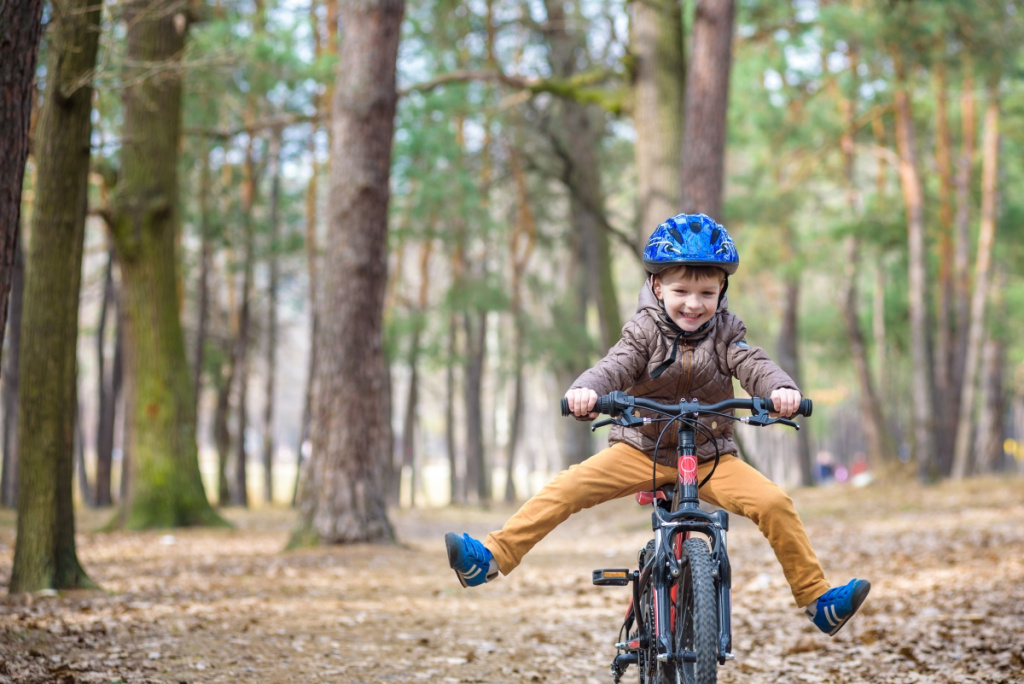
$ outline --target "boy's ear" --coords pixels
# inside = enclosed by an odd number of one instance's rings
[[[661,293],[662,287],[660,279],[658,275],[651,275],[651,283],[653,291],[657,299],[661,300],[662,298]]]

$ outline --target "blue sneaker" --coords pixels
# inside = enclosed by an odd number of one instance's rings
[[[498,569],[491,553],[482,543],[465,534],[461,537],[454,533],[446,533],[445,540],[450,567],[455,570],[461,584],[465,587],[477,586],[493,579],[498,575]]]
[[[805,609],[805,613],[820,630],[830,636],[835,635],[857,611],[867,596],[870,590],[870,583],[866,580],[853,579],[844,586],[830,589],[813,603]]]

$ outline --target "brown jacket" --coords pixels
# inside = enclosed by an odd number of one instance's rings
[[[783,388],[798,389],[794,381],[771,360],[763,349],[748,345],[745,340],[746,328],[742,321],[727,309],[727,299],[723,300],[706,328],[686,336],[667,316],[647,280],[640,293],[637,312],[622,328],[620,341],[592,368],[583,373],[573,384],[571,388],[588,388],[601,395],[617,390],[664,403],[676,403],[682,399],[711,403],[734,397],[733,376],[750,396],[769,396],[773,390]],[[637,428],[611,427],[609,442],[624,442],[654,457],[654,448],[666,423],[656,422]],[[713,433],[720,453],[736,453],[732,421],[706,416],[700,419]],[[658,449],[658,462],[668,465],[674,465],[677,436],[675,426],[664,429]],[[698,458],[701,462],[714,459],[716,451],[714,442],[699,432],[695,436]],[[675,360],[665,367],[677,343]],[[655,415],[640,409],[639,415]]]

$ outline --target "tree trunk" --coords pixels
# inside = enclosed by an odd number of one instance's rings
[[[592,296],[598,311],[600,344],[605,351],[618,341],[622,324],[612,272],[606,213],[597,152],[603,135],[603,126],[598,117],[604,115],[599,110],[571,99],[558,101],[559,121],[556,131],[548,131],[551,141],[563,163],[562,180],[569,193],[569,215],[577,259],[583,264],[588,280],[585,303]],[[579,56],[586,48],[584,35],[569,32],[562,0],[546,0],[547,24],[545,30],[549,43],[549,62],[553,73],[560,78],[569,79],[576,75]]]
[[[41,29],[42,0],[24,0],[0,3],[0,351],[5,331],[20,227],[21,202],[25,165],[30,146],[29,129],[35,90],[36,61]]]
[[[266,381],[264,394],[265,400],[263,418],[262,458],[264,481],[264,501],[268,504],[273,503],[273,465],[275,447],[274,432],[274,403],[277,337],[277,293],[279,285],[279,270],[278,245],[280,230],[281,146],[282,129],[277,128],[274,132],[271,141],[270,157],[273,164],[270,197],[270,226],[268,302],[266,340]]]
[[[317,353],[316,346],[318,335],[318,294],[319,284],[318,273],[319,251],[317,239],[317,223],[318,167],[313,156],[312,171],[306,192],[306,224],[305,243],[307,264],[309,333],[310,345],[307,361],[307,371],[299,446],[296,467],[296,475],[292,495],[292,505],[296,506],[304,458],[311,435],[312,400],[317,372],[316,365]],[[310,147],[310,155],[315,155],[315,136],[311,136]]]
[[[193,378],[194,404],[198,413],[199,402],[202,392],[203,367],[205,359],[205,348],[209,318],[210,297],[209,278],[211,266],[212,248],[210,217],[210,188],[212,184],[210,169],[210,149],[204,149],[202,156],[199,184],[199,205],[200,209],[199,228],[201,242],[197,299],[198,299],[197,312],[196,335],[193,358]]]
[[[905,205],[908,236],[910,333],[913,370],[912,386],[914,455],[923,477],[928,480],[936,480],[940,474],[935,450],[931,372],[932,365],[929,358],[925,238],[923,191],[917,157],[914,128],[910,102],[906,87],[906,77],[897,61],[898,82],[895,94],[895,110],[900,178]]]
[[[94,586],[77,560],[72,490],[75,438],[78,409],[77,386],[77,347],[81,270],[86,215],[90,149],[92,89],[90,75],[96,60],[99,32],[100,6],[81,0],[54,3],[46,90],[36,133],[37,180],[30,241],[26,254],[23,336],[33,342],[21,351],[19,413],[20,459],[17,538],[10,584],[10,593]]]
[[[179,297],[176,275],[176,233],[179,227],[177,171],[182,95],[179,65],[184,46],[187,20],[174,0],[139,0],[125,5],[127,46],[123,98],[124,112],[122,161],[113,230],[122,276],[122,303],[125,311],[126,433],[125,446],[131,457],[131,480],[119,522],[129,529],[224,523],[207,501],[199,470],[196,437],[196,418],[191,374],[181,371],[188,366],[179,314]],[[157,77],[144,77],[155,63],[167,67]]]
[[[734,0],[699,0],[696,5],[693,28],[692,49],[685,91],[685,118],[680,178],[681,182],[681,205],[683,211],[704,213],[719,221],[723,221],[722,214],[725,167],[726,126],[735,4]]]
[[[939,267],[936,297],[935,353],[934,364],[935,391],[937,396],[948,397],[953,393],[952,363],[956,337],[952,315],[954,294],[953,277],[953,184],[951,158],[951,144],[947,110],[948,89],[945,65],[940,61],[935,68],[936,111],[935,134],[935,157],[939,180]],[[954,414],[945,413],[948,418],[936,421],[936,447],[940,470],[946,475],[949,471],[953,449],[955,422],[952,418]],[[946,412],[949,402],[943,401],[940,411]]]
[[[858,268],[860,264],[859,243],[857,236],[852,235],[847,238],[846,251],[847,255],[846,272],[844,278],[842,301],[842,310],[852,357],[860,391],[859,398],[865,441],[867,445],[869,461],[874,470],[881,470],[884,464],[890,461],[895,452],[894,447],[881,411],[881,407],[871,374],[864,336],[861,330],[857,304],[858,294],[856,283]]]
[[[976,471],[981,472],[998,472],[1002,470],[1004,454],[1004,416],[1007,408],[1005,399],[1004,380],[1006,373],[1006,345],[999,331],[990,327],[983,347],[980,372],[981,398],[977,435],[974,448],[976,456]],[[1001,269],[996,267],[991,289],[992,297],[992,315],[989,319],[995,321],[1005,320],[1006,312],[1004,293],[1006,282],[1006,273]]]
[[[977,118],[972,61],[967,56],[964,61],[964,76],[960,94],[961,124],[961,146],[955,181],[956,206],[954,236],[953,283],[953,313],[954,332],[950,354],[950,387],[956,390],[949,393],[949,400],[943,408],[943,420],[950,428],[948,436],[950,447],[945,455],[948,460],[943,463],[945,474],[952,474],[957,427],[963,398],[960,391],[963,385],[970,324],[971,284],[969,261],[972,250],[970,243],[971,225],[972,179],[976,153]]]
[[[96,507],[94,492],[89,482],[85,453],[84,432],[81,420],[82,416],[81,405],[79,401],[76,408],[75,419],[73,455],[75,463],[75,472],[77,480],[80,498],[85,505],[90,508]]]
[[[510,167],[515,181],[517,205],[515,226],[511,233],[510,252],[512,256],[511,315],[514,328],[513,343],[513,402],[510,414],[506,464],[507,474],[504,498],[507,503],[513,503],[517,498],[515,479],[516,457],[522,423],[524,400],[525,332],[526,323],[523,308],[523,276],[536,245],[537,233],[535,218],[530,205],[526,179],[516,148],[509,146]]]
[[[15,244],[15,257],[10,298],[9,334],[7,355],[3,360],[3,381],[0,385],[3,395],[3,469],[0,481],[0,505],[10,508],[17,507],[18,471],[18,407],[20,347],[23,305],[24,279],[24,259],[21,241]]]
[[[448,329],[448,343],[445,381],[446,385],[445,426],[446,445],[449,465],[449,498],[451,504],[465,503],[465,487],[458,468],[458,453],[456,433],[456,419],[455,415],[456,393],[455,369],[458,350],[457,318],[454,311],[449,314]]]
[[[982,199],[980,228],[976,258],[974,285],[971,302],[969,331],[953,460],[952,476],[959,480],[970,474],[973,466],[970,449],[972,421],[979,362],[984,333],[986,301],[989,295],[991,258],[996,229],[1000,107],[997,86],[992,85],[988,90],[989,101],[986,108],[982,147]]]
[[[634,82],[634,118],[636,133],[635,150],[639,212],[638,238],[644,241],[657,224],[680,212],[678,175],[681,163],[685,77],[685,64],[682,7],[680,0],[637,0],[633,5],[633,33],[630,38],[630,49],[635,59]]]
[[[250,350],[251,306],[255,256],[253,216],[257,183],[253,157],[253,142],[250,138],[247,150],[242,202],[244,254],[244,261],[238,334],[235,340],[235,375],[238,396],[236,429],[234,483],[232,504],[244,507],[248,507],[247,466],[248,393],[250,373]]]
[[[799,337],[798,325],[799,315],[798,311],[800,288],[799,274],[787,276],[785,284],[784,309],[777,348],[779,365],[800,387],[802,379],[802,374],[800,369],[798,341]],[[815,485],[811,460],[809,434],[806,424],[797,434],[798,443],[797,458],[801,481],[801,486],[809,487]]]
[[[467,484],[475,488],[476,501],[481,504],[491,501],[490,473],[485,453],[483,430],[482,386],[485,361],[487,326],[487,312],[483,310],[465,312],[463,319],[466,336],[466,351],[464,369],[464,388],[466,432],[466,476]]]
[[[217,451],[217,505],[223,507],[230,505],[231,501],[231,490],[228,469],[232,440],[229,423],[231,390],[234,383],[234,362],[227,358],[222,366],[217,387],[217,399],[213,424],[214,440]]]
[[[115,257],[112,247],[108,253],[108,260],[96,338],[97,344],[98,410],[96,437],[95,505],[105,507],[112,505],[111,486],[112,456],[114,445],[117,394],[114,381],[117,371],[113,367],[108,371],[106,361],[107,320],[111,315],[111,308],[117,331],[115,339],[115,362],[113,366],[117,363],[119,328],[116,324],[117,316],[117,294],[113,276]]]
[[[396,61],[404,4],[403,0],[370,0],[343,6],[344,35],[332,104],[332,163],[329,201],[328,258],[333,267],[324,274],[323,305],[332,315],[319,321],[317,345],[317,385],[313,400],[312,453],[305,466],[300,500],[301,522],[291,544],[375,542],[393,541],[394,533],[386,509],[385,467],[392,454],[388,369],[383,346],[383,307],[387,274],[387,221],[390,167],[396,104]]]
[[[861,328],[859,310],[858,277],[861,265],[859,236],[855,232],[846,238],[846,265],[841,288],[841,306],[852,358],[858,382],[861,419],[870,465],[879,472],[894,452],[871,374],[867,348]],[[847,205],[852,221],[860,218],[862,211],[862,198],[855,179],[855,143],[856,123],[854,117],[854,103],[857,81],[855,80],[851,98],[840,94],[840,111],[844,124],[844,130],[840,138],[847,198]],[[855,75],[858,62],[856,50],[851,50],[851,75]]]
[[[408,469],[410,476],[410,507],[417,507],[417,496],[421,486],[416,446],[416,429],[419,398],[419,364],[422,334],[426,321],[430,278],[429,267],[432,250],[432,236],[428,234],[421,251],[419,267],[420,284],[416,307],[414,328],[411,336],[408,363],[410,374],[409,390],[403,419],[402,440],[402,460],[403,470]]]

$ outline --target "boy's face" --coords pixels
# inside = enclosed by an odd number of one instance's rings
[[[655,295],[664,302],[666,311],[671,320],[684,331],[693,332],[710,320],[717,310],[719,297],[722,286],[722,279],[715,277],[706,277],[696,278],[669,273],[655,276],[653,280],[653,287]]]

